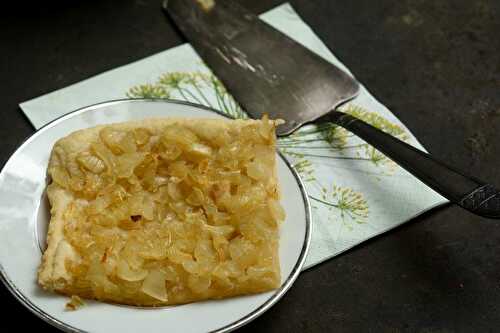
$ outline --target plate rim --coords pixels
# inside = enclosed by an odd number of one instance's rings
[[[306,227],[304,239],[299,257],[288,277],[269,299],[253,310],[244,316],[231,323],[211,331],[213,333],[230,332],[247,324],[261,315],[280,300],[293,284],[299,275],[304,264],[310,247],[312,222],[311,219],[311,208],[309,199],[305,190],[305,185],[295,169],[279,150],[276,151],[293,175],[299,187],[304,204],[306,219],[305,223]],[[11,153],[9,157],[3,165],[0,172],[1,177],[9,163],[20,150],[38,137],[42,132],[46,131],[67,119],[71,118],[82,113],[94,111],[100,108],[112,105],[141,102],[152,103],[159,103],[183,105],[201,109],[215,113],[226,118],[232,119],[230,116],[218,110],[199,104],[173,99],[147,98],[127,98],[123,99],[115,99],[97,103],[82,107],[64,114],[58,117],[41,127],[21,142],[21,144]],[[10,278],[0,262],[0,279],[8,290],[13,294],[16,299],[35,315],[49,324],[58,328],[66,332],[87,333],[87,331],[74,327],[56,318],[38,307],[24,294],[19,290]]]

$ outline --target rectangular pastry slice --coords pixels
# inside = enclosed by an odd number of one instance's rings
[[[276,173],[275,120],[231,120],[164,118],[120,123],[81,130],[59,140],[54,146],[48,168],[52,181],[46,190],[52,207],[46,248],[38,273],[38,282],[43,288],[60,293],[111,302],[144,306],[168,305],[268,291],[280,286],[279,245],[279,224],[285,217],[280,203]]]

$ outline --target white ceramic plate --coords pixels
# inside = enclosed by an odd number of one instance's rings
[[[36,273],[41,257],[49,216],[49,208],[44,192],[46,185],[46,169],[50,152],[56,140],[76,130],[97,125],[153,117],[181,117],[220,118],[225,116],[210,109],[180,102],[160,100],[118,100],[95,105],[78,110],[55,120],[38,131],[19,147],[6,164],[0,174],[0,269],[2,280],[10,291],[30,310],[44,320],[61,329],[72,332],[181,332],[227,332],[246,324],[264,312],[280,299],[296,279],[304,262],[310,240],[310,207],[300,179],[283,157],[278,158],[278,174],[283,195],[282,201],[287,217],[281,228],[280,251],[282,286],[277,290],[257,295],[154,309],[145,309],[94,302],[87,302],[87,306],[73,312],[63,311],[68,298],[45,292],[36,284]]]

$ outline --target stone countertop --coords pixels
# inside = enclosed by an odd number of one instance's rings
[[[461,169],[500,186],[500,35],[500,2],[495,0],[352,0],[290,0],[291,4],[320,37],[382,103],[389,107],[412,131],[429,151]],[[240,331],[278,332],[409,331],[439,332],[458,331],[480,332],[497,330],[500,325],[500,222],[478,218],[452,205],[432,211],[325,263],[302,273],[293,287],[277,305]],[[1,91],[0,166],[15,149],[34,130],[17,107],[18,103],[63,87],[102,72],[180,44],[184,41],[165,19],[158,0],[114,1],[79,1],[20,2],[0,13],[2,50],[0,57]],[[44,331],[55,330],[31,314],[1,286],[4,326],[23,330],[35,327]],[[257,14],[282,2],[276,0],[237,0]]]

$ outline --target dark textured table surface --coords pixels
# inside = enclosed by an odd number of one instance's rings
[[[413,132],[430,152],[471,173],[500,186],[500,2],[496,0],[352,0],[291,0],[292,6],[369,90],[395,113]],[[463,331],[472,332],[497,331],[500,327],[500,222],[478,218],[456,207],[448,206],[429,213],[336,258],[301,274],[294,286],[277,305],[242,330],[267,332],[374,331],[390,332],[405,331],[440,332]],[[180,44],[184,41],[166,21],[159,8],[160,0],[82,1],[19,2],[12,10],[2,10],[0,17],[0,74],[1,78],[0,165],[4,163],[12,152],[34,130],[18,108],[18,103],[63,87],[102,72]],[[49,331],[50,327],[23,308],[4,287],[0,287],[4,328],[16,324],[20,330],[35,327]],[[243,4],[257,13],[281,3],[277,0],[239,0]]]

